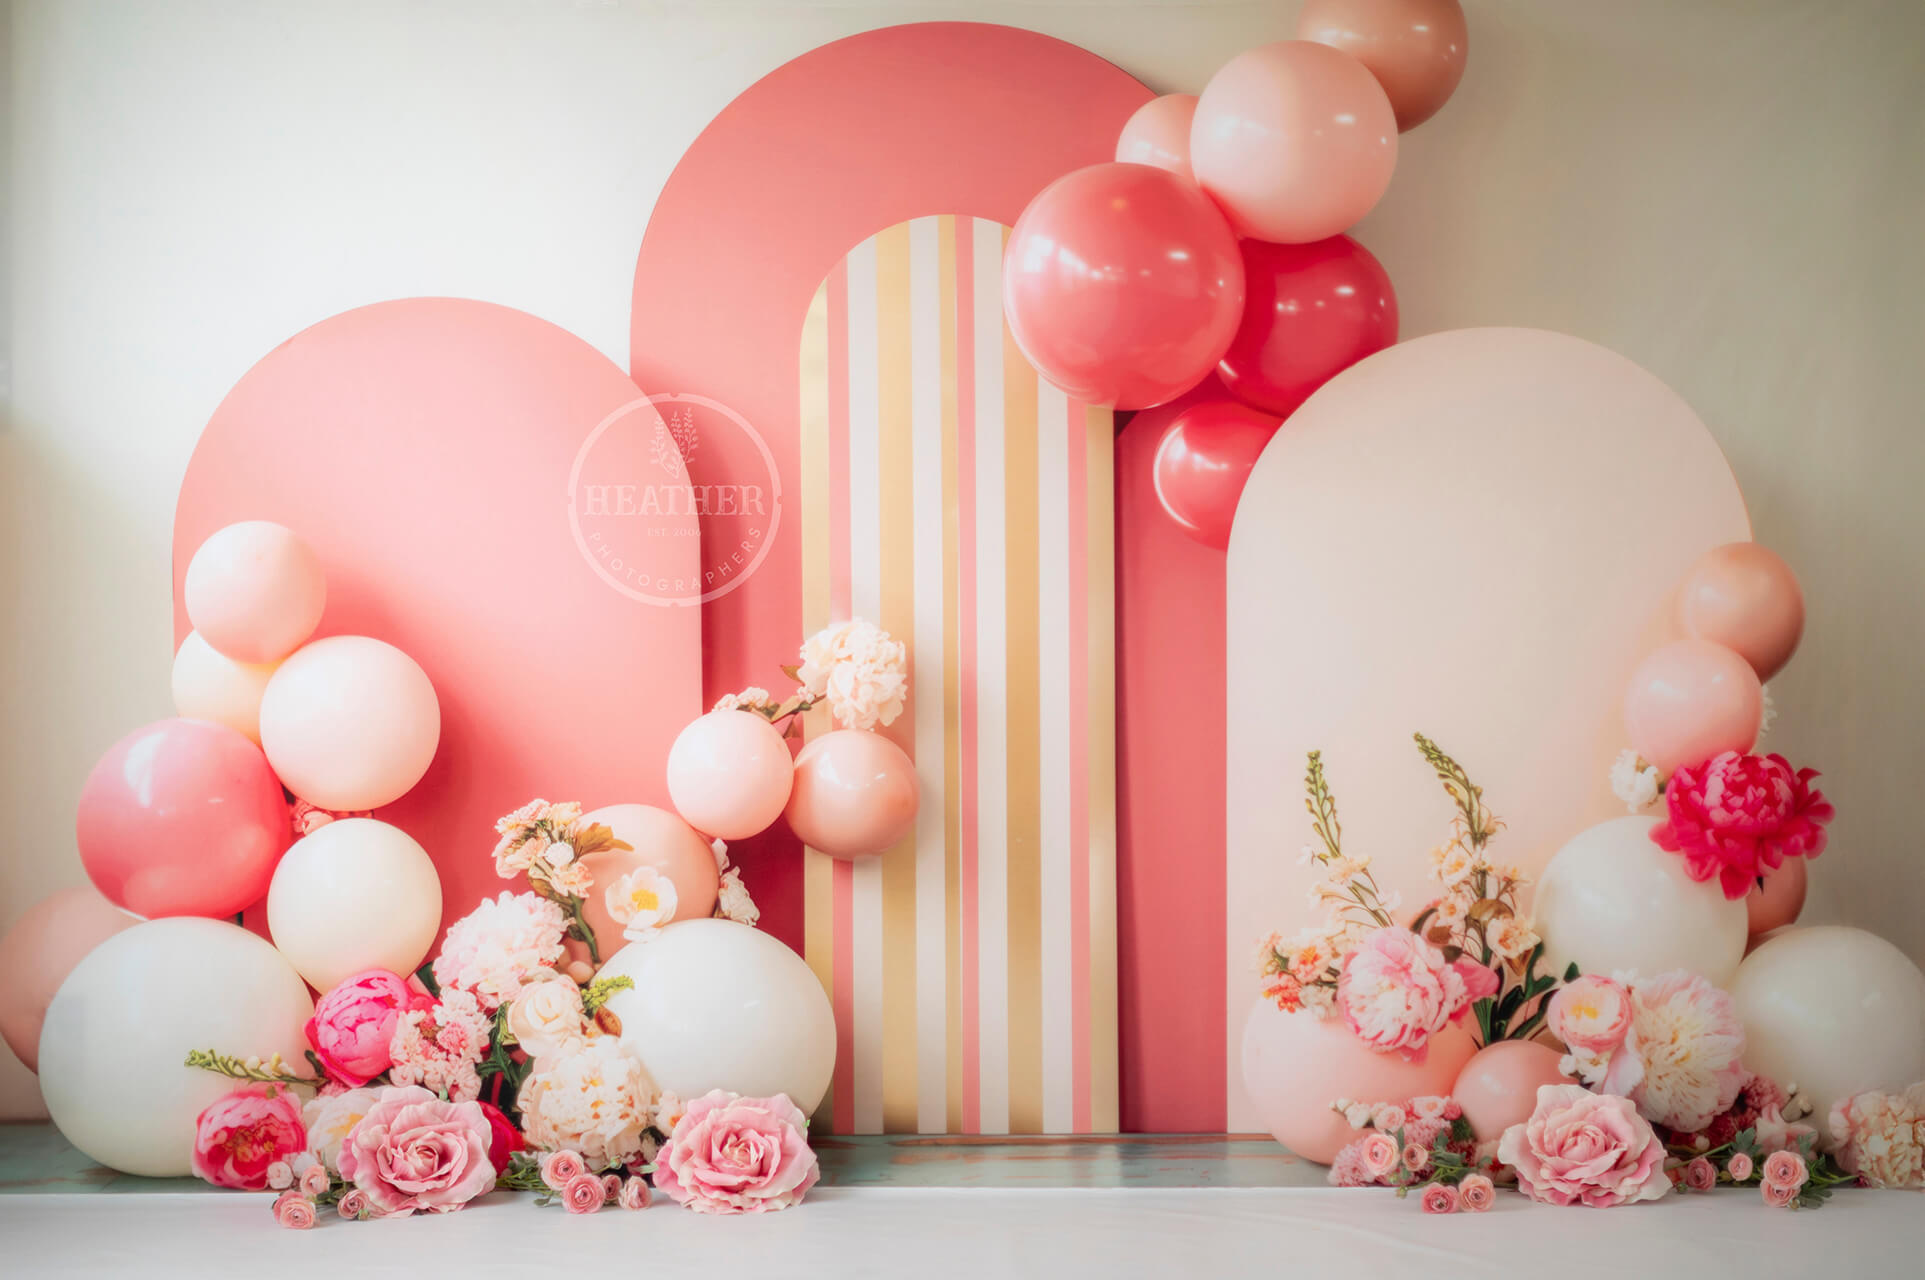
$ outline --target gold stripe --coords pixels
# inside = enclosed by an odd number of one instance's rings
[[[829,293],[826,279],[814,296],[805,319],[800,357],[801,390],[800,451],[800,523],[802,570],[802,619],[805,636],[828,625],[831,602],[829,340]],[[832,859],[808,849],[804,850],[804,957],[833,1001],[834,926],[833,919]],[[831,1086],[815,1115],[825,1131],[836,1131]],[[827,730],[826,714],[811,713],[805,720],[806,735],[811,738]]]
[[[1087,670],[1088,746],[1088,847],[1089,887],[1089,1024],[1090,1122],[1093,1133],[1116,1132],[1119,1128],[1117,948],[1116,926],[1114,581],[1113,512],[1114,417],[1108,409],[1092,407],[1085,412],[1086,485]]]
[[[963,1121],[962,1068],[960,794],[960,677],[959,654],[960,604],[959,395],[956,256],[957,216],[944,214],[938,221],[938,273],[940,338],[943,526],[944,780],[946,1015],[946,1132],[960,1133]]]
[[[881,625],[892,637],[914,644],[913,425],[909,224],[901,223],[876,234],[877,308],[880,431],[878,468],[881,548]],[[882,856],[883,1131],[914,1133],[918,1130],[915,882],[916,842],[913,830]],[[884,733],[907,753],[914,754],[914,700]]]
[[[1040,979],[1041,961],[1041,909],[1039,697],[1037,375],[1004,326],[1005,421],[1004,435],[1006,543],[1007,801],[1007,915],[1010,1129],[1016,1133],[1038,1133],[1043,1129]]]

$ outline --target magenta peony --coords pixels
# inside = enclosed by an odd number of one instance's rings
[[[386,1088],[340,1149],[341,1176],[363,1192],[371,1209],[382,1216],[454,1211],[493,1187],[497,1175],[489,1155],[492,1136],[489,1121],[477,1102],[448,1102],[418,1086]]]
[[[196,1175],[215,1185],[247,1190],[267,1190],[270,1168],[286,1164],[306,1149],[307,1139],[300,1100],[287,1087],[270,1084],[250,1084],[231,1092],[202,1111],[198,1117],[191,1166]]]
[[[390,1045],[399,1019],[407,1010],[431,1008],[434,998],[410,987],[402,977],[384,969],[368,969],[341,982],[320,998],[306,1027],[306,1036],[329,1075],[350,1086],[361,1086],[391,1066]]]
[[[1467,978],[1466,967],[1491,978],[1490,972],[1474,965],[1463,967],[1451,965],[1437,948],[1407,929],[1388,927],[1377,930],[1345,957],[1337,991],[1337,1005],[1353,1033],[1378,1052],[1397,1052],[1415,1061],[1423,1057],[1430,1036],[1442,1030],[1475,999]],[[1480,979],[1477,989],[1489,993]]]
[[[1812,769],[1793,770],[1784,757],[1774,754],[1762,757],[1727,751],[1698,766],[1679,767],[1666,785],[1667,818],[1651,828],[1651,837],[1661,848],[1684,855],[1691,878],[1704,882],[1716,876],[1727,899],[1744,899],[1761,876],[1779,867],[1787,857],[1817,857],[1826,847],[1825,825],[1834,817],[1834,808],[1809,781],[1819,775]]]
[[[657,1158],[656,1186],[663,1194],[698,1212],[725,1214],[779,1210],[799,1202],[820,1176],[816,1158],[806,1141],[806,1118],[787,1097],[743,1098],[718,1090],[692,1101]]]
[[[1665,1146],[1627,1098],[1597,1094],[1575,1084],[1540,1086],[1533,1115],[1525,1122],[1506,1129],[1499,1143],[1498,1158],[1516,1170],[1519,1187],[1536,1200],[1557,1205],[1611,1206],[1661,1198],[1673,1188],[1664,1170]]]

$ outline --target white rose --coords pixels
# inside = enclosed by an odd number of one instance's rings
[[[526,1052],[535,1057],[554,1056],[587,1035],[580,989],[572,982],[560,977],[527,985],[510,1006],[507,1018],[507,1029]]]

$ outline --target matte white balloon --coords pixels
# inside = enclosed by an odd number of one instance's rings
[[[277,866],[267,897],[268,927],[275,944],[307,981],[322,992],[362,970],[377,966],[405,976],[422,964],[435,940],[442,910],[441,885],[433,863],[421,846],[400,829],[378,820],[350,818],[333,821],[293,844]]]
[[[778,939],[753,928],[719,918],[672,923],[653,938],[630,943],[603,965],[599,977],[630,976],[635,988],[617,992],[606,1005],[622,1023],[621,1039],[663,1089],[690,1099],[719,1088],[747,1096],[788,1095],[806,1114],[817,1108],[832,1079],[836,1050],[835,1017],[820,982],[805,962]]]
[[[1746,1032],[1745,1065],[1789,1088],[1794,1086],[1815,1109],[1809,1120],[1828,1142],[1828,1114],[1833,1103],[1853,1093],[1869,1090],[1896,1092],[1925,1078],[1925,973],[1892,943],[1857,928],[1826,926],[1784,930],[1761,945],[1741,964],[1730,990]]]
[[[1536,890],[1534,915],[1545,944],[1549,972],[1560,973],[1574,961],[1582,972],[1605,975],[1627,969],[1648,977],[1679,968],[1699,975],[1720,987],[1728,987],[1743,955],[1749,926],[1745,902],[1725,899],[1716,881],[1700,883],[1689,878],[1683,856],[1662,850],[1648,837],[1656,817],[1626,816],[1589,827],[1558,850],[1544,870]]]
[[[156,1177],[188,1175],[198,1113],[238,1085],[234,1080],[183,1065],[189,1050],[210,1049],[240,1057],[282,1055],[290,1064],[302,1064],[305,1025],[313,1003],[299,975],[268,942],[232,924],[198,917],[174,917],[138,924],[108,939],[87,955],[62,984],[47,1012],[39,1046],[41,1087],[51,1118],[68,1140],[92,1159],[123,1172]]]

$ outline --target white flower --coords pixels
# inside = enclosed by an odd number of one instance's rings
[[[1660,793],[1660,775],[1656,767],[1648,764],[1634,750],[1626,749],[1619,754],[1611,769],[1610,777],[1613,793],[1634,813],[1649,807],[1657,801]]]
[[[891,723],[901,713],[908,691],[906,671],[908,656],[904,645],[867,620],[854,619],[830,626],[810,637],[802,646],[798,679],[809,695],[826,700],[834,720],[843,728],[869,729]]]
[[[379,1087],[362,1087],[327,1096],[317,1096],[303,1105],[302,1121],[307,1130],[309,1150],[333,1173],[339,1173],[338,1157],[341,1146],[353,1129],[373,1106],[382,1091]],[[296,1176],[305,1171],[291,1166],[290,1170]]]
[[[558,975],[553,979],[528,983],[510,1006],[506,1021],[508,1031],[529,1055],[537,1058],[558,1056],[589,1036],[589,1029],[585,1022],[580,988],[573,982]]]
[[[1343,1109],[1343,1115],[1346,1121],[1352,1128],[1361,1129],[1368,1127],[1372,1122],[1373,1116],[1373,1110],[1369,1103],[1354,1102]]]
[[[650,936],[675,917],[677,897],[673,881],[652,865],[642,865],[615,880],[604,892],[604,905],[613,919],[624,926],[624,937],[636,941]]]
[[[551,867],[558,869],[568,866],[574,861],[575,851],[571,843],[557,842],[548,846],[541,856],[541,860]]]
[[[1758,735],[1761,739],[1769,732],[1777,715],[1774,701],[1768,686],[1761,686],[1762,702],[1762,708],[1761,721]]]
[[[519,993],[523,985],[560,963],[565,952],[563,940],[567,920],[559,906],[532,893],[514,894],[504,891],[496,899],[483,899],[475,910],[449,927],[432,970],[440,987],[471,991],[488,1013]]]
[[[731,865],[727,850],[727,842],[718,838],[711,841],[711,849],[716,861],[718,874],[726,872]]]
[[[639,1061],[624,1051],[616,1037],[600,1036],[561,1056],[537,1060],[536,1068],[517,1097],[529,1146],[545,1151],[568,1147],[580,1152],[591,1171],[641,1162],[644,1135],[654,1103],[655,1085]]]
[[[1455,885],[1467,879],[1476,868],[1476,860],[1469,849],[1461,844],[1453,843],[1434,850],[1432,854],[1433,875],[1441,883],[1447,886]]]
[[[1535,948],[1540,940],[1528,921],[1512,916],[1503,916],[1490,921],[1486,927],[1485,940],[1498,957],[1507,960],[1520,958]]]
[[[731,868],[722,874],[718,891],[718,913],[724,918],[753,927],[759,920],[759,911],[742,880],[739,869]]]
[[[768,690],[752,686],[738,693],[725,695],[716,702],[712,711],[735,710],[760,711],[774,705]]]

